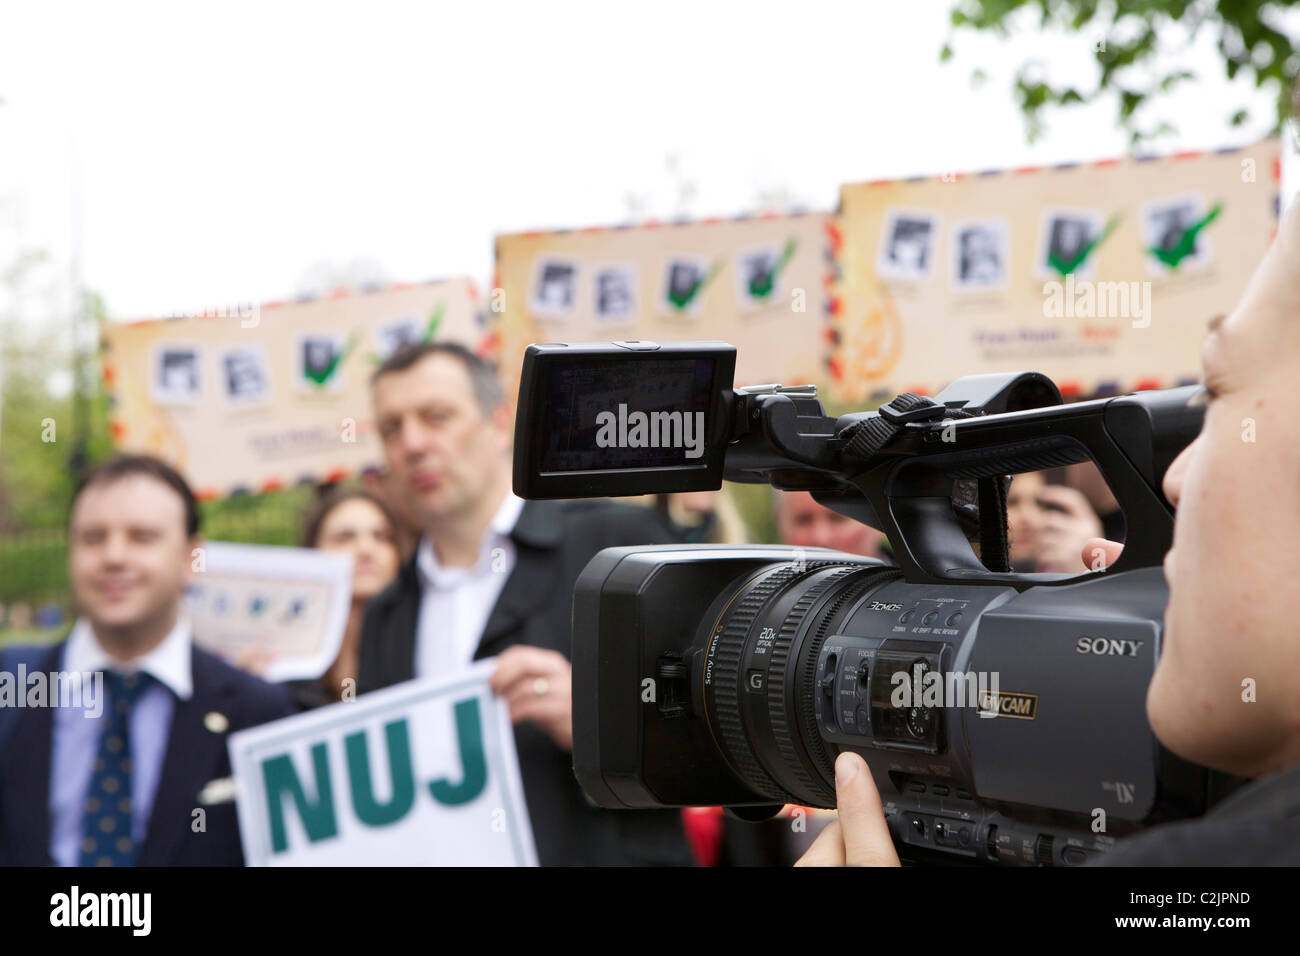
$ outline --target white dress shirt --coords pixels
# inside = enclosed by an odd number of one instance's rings
[[[442,675],[462,670],[472,662],[487,621],[515,564],[516,552],[510,535],[523,509],[524,501],[508,491],[481,542],[478,560],[471,568],[441,566],[426,535],[418,544],[416,561],[422,593],[418,622],[414,667],[416,677]]]
[[[183,616],[160,644],[146,654],[127,662],[118,662],[103,649],[87,621],[78,619],[64,647],[62,667],[65,673],[85,674],[107,670],[148,673],[156,682],[143,691],[133,709],[128,727],[132,764],[132,836],[138,848],[145,836],[163,766],[176,699],[189,700],[193,692],[191,625]],[[105,718],[103,697],[92,703],[83,694],[82,707],[58,707],[54,709],[50,788],[50,853],[58,865],[75,866],[79,860],[86,799]],[[97,694],[106,693],[101,679]]]

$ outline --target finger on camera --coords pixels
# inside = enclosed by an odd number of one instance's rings
[[[846,751],[837,758],[836,765],[838,819],[842,830],[846,865],[863,866],[898,866],[898,859],[879,795],[870,771],[864,760],[856,754]],[[842,772],[846,767],[852,771],[850,778],[845,781]]]
[[[844,847],[839,820],[832,820],[821,832],[812,845],[795,864],[796,867],[837,867],[845,865]]]
[[[1082,550],[1081,557],[1086,567],[1096,570],[1108,567],[1115,563],[1121,555],[1123,547],[1121,543],[1098,537],[1094,537],[1086,541]]]

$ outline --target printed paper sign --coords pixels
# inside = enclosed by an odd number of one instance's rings
[[[508,707],[487,686],[495,661],[481,661],[458,675],[407,682],[364,696],[231,735],[229,744],[245,860],[252,866],[429,865],[468,866],[536,866],[536,852],[520,779]]]
[[[196,643],[231,662],[252,670],[270,682],[321,677],[338,656],[350,608],[353,560],[350,555],[298,548],[207,542],[202,546],[202,569],[192,577],[186,600]]]

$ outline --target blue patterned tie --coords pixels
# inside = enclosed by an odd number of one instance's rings
[[[133,866],[136,848],[132,836],[132,763],[129,730],[130,715],[135,704],[152,679],[143,672],[124,674],[114,671],[103,671],[104,679],[109,691],[110,708],[100,737],[98,754],[86,798],[80,857],[80,866]]]

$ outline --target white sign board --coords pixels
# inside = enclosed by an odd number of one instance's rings
[[[321,677],[338,656],[350,610],[353,561],[351,555],[300,548],[208,542],[201,549],[202,566],[196,568],[186,598],[196,643],[205,649],[272,682]]]
[[[409,682],[231,735],[229,742],[244,853],[247,865],[392,865],[513,866],[536,865],[536,852],[522,788],[507,705],[487,687],[495,661],[482,661],[457,675]]]

